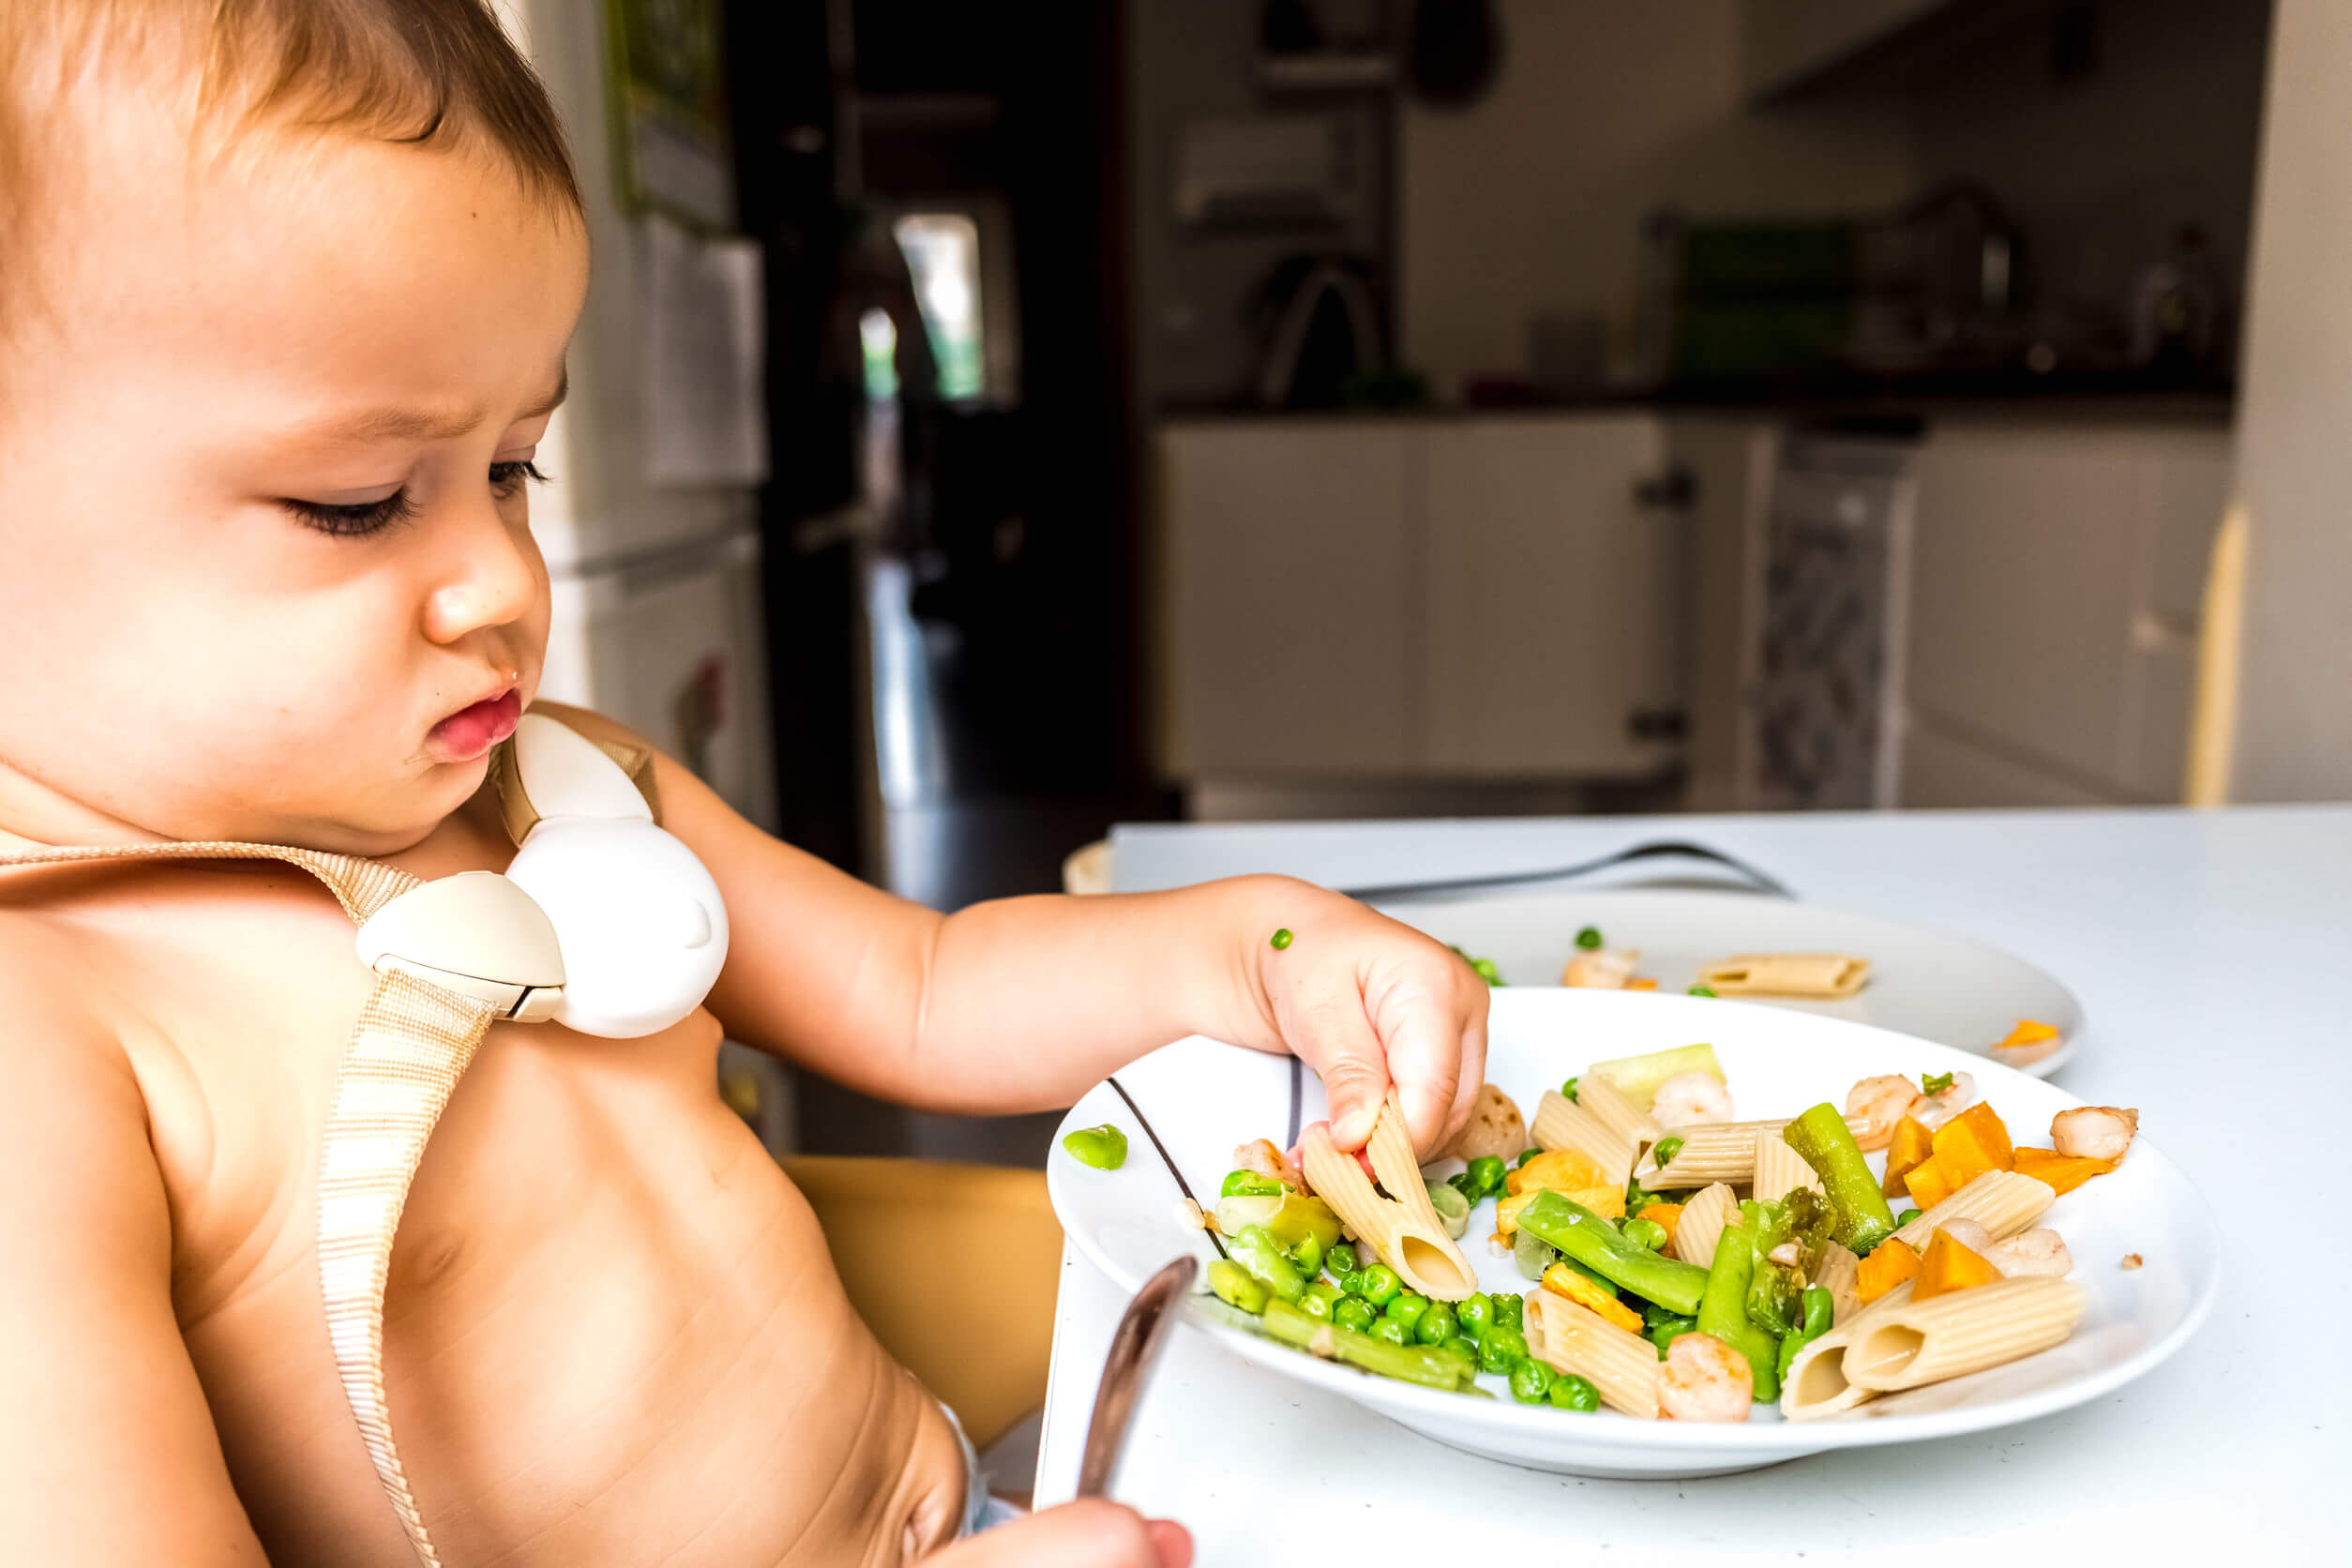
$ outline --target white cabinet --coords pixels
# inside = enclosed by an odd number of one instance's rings
[[[2217,428],[2015,426],[1986,424],[1937,425],[1920,454],[1907,701],[1923,721],[1958,744],[1974,746],[2010,767],[2040,770],[2058,792],[2121,801],[2175,801],[2180,794],[2198,608],[2207,556],[2224,507],[2229,479],[2229,433]],[[1940,782],[1906,786],[1906,804],[1951,804],[1951,768]]]
[[[1597,779],[1653,774],[1678,751],[1645,720],[1681,706],[1681,519],[1636,496],[1664,460],[1660,422],[1642,414],[1441,418],[1345,418],[1176,423],[1159,436],[1161,766],[1174,778],[1317,776],[1327,778]]]

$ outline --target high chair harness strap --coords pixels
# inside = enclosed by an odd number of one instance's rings
[[[325,1324],[338,1372],[371,1463],[422,1564],[441,1566],[401,1463],[392,1431],[384,1383],[384,1317],[389,1264],[400,1214],[430,1134],[491,1022],[500,1017],[532,1020],[551,1015],[524,1006],[530,997],[551,988],[525,973],[503,984],[498,977],[420,969],[388,954],[375,960],[376,977],[342,1055],[321,1151],[317,1203],[317,1246]],[[431,882],[367,859],[298,848],[228,841],[57,848],[0,856],[0,868],[80,862],[231,859],[281,861],[314,875],[362,927],[405,894],[477,878],[504,882],[486,872]],[[522,821],[521,838],[538,820],[507,758],[492,773],[509,827]],[[649,767],[621,768],[652,807]],[[494,995],[472,995],[424,976],[435,974]]]

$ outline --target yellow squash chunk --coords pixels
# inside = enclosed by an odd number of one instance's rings
[[[1959,1190],[1979,1172],[1957,1173],[1940,1158],[1931,1158],[1922,1162],[1906,1174],[1905,1184],[1911,1204],[1924,1211],[1932,1208]]]
[[[1968,1288],[1992,1283],[2003,1277],[1998,1268],[1988,1259],[1952,1238],[1948,1232],[1939,1229],[1933,1234],[1920,1261],[1917,1279],[1911,1297],[1914,1304]]]
[[[1921,1271],[1922,1257],[1906,1243],[1891,1238],[1882,1242],[1859,1262],[1856,1279],[1857,1295],[1863,1304],[1873,1303],[1907,1280],[1915,1278]]]
[[[1559,1261],[1546,1268],[1542,1277],[1543,1288],[1591,1311],[1607,1322],[1637,1335],[1643,1330],[1640,1317],[1586,1276]]]
[[[1967,1168],[1972,1176],[1993,1169],[2010,1169],[2013,1163],[2013,1143],[2002,1122],[1988,1103],[1980,1102],[1955,1116],[1932,1136],[1935,1156],[1955,1171]]]
[[[2073,1191],[2092,1178],[2111,1172],[2119,1162],[2058,1154],[2055,1151],[2036,1148],[2015,1148],[2013,1152],[2013,1168],[2017,1173],[2032,1177],[2048,1184],[2060,1195]]]
[[[1545,1151],[1505,1175],[1506,1191],[1515,1197],[1541,1188],[1569,1193],[1582,1189],[1608,1185],[1622,1180],[1623,1172],[1609,1172],[1578,1150],[1567,1149]]]
[[[1933,1154],[1933,1133],[1914,1118],[1906,1116],[1897,1123],[1890,1145],[1882,1193],[1890,1197],[1905,1192],[1905,1176]]]

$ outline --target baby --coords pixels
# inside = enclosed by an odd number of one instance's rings
[[[0,8],[0,858],[55,846],[235,839],[372,856],[424,879],[505,867],[512,854],[486,761],[535,701],[550,607],[526,500],[590,266],[576,191],[550,108],[481,0],[9,0]],[[409,1484],[450,1567],[937,1563],[942,1568],[1171,1568],[1190,1557],[1183,1530],[1103,1502],[1056,1509],[966,1538],[966,1462],[949,1420],[850,1312],[808,1207],[713,1091],[721,1033],[868,1092],[949,1111],[1002,1112],[1060,1106],[1134,1056],[1190,1031],[1304,1058],[1326,1080],[1342,1146],[1361,1145],[1392,1083],[1425,1153],[1460,1125],[1482,1076],[1485,988],[1444,949],[1340,897],[1286,879],[1248,878],[1155,896],[994,902],[944,918],[855,882],[750,827],[677,765],[656,762],[663,822],[717,878],[733,945],[705,1010],[646,1038],[597,1039],[551,1024],[494,1024],[425,1153],[391,1257],[384,1361]],[[361,1443],[324,1331],[314,1222],[320,1145],[343,1048],[371,984],[347,918],[311,878],[279,863],[203,861],[21,867],[0,874],[0,1507],[10,1561],[66,1564],[408,1564],[417,1560]],[[592,740],[635,740],[590,713],[559,713]]]

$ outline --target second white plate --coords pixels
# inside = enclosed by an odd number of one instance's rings
[[[1742,953],[1834,950],[1872,959],[1872,979],[1860,995],[1839,1002],[1742,998],[1913,1034],[1983,1056],[2021,1019],[2034,1019],[2059,1030],[2059,1049],[2020,1070],[2044,1078],[2073,1056],[2084,1018],[2080,1004],[2063,984],[2022,958],[1967,937],[1922,926],[1751,893],[1658,889],[1598,889],[1520,896],[1380,903],[1377,908],[1439,939],[1493,961],[1512,986],[1556,986],[1581,927],[1596,927],[1609,945],[1641,950],[1640,973],[1656,978],[1664,992],[1686,991],[1702,966]]]

